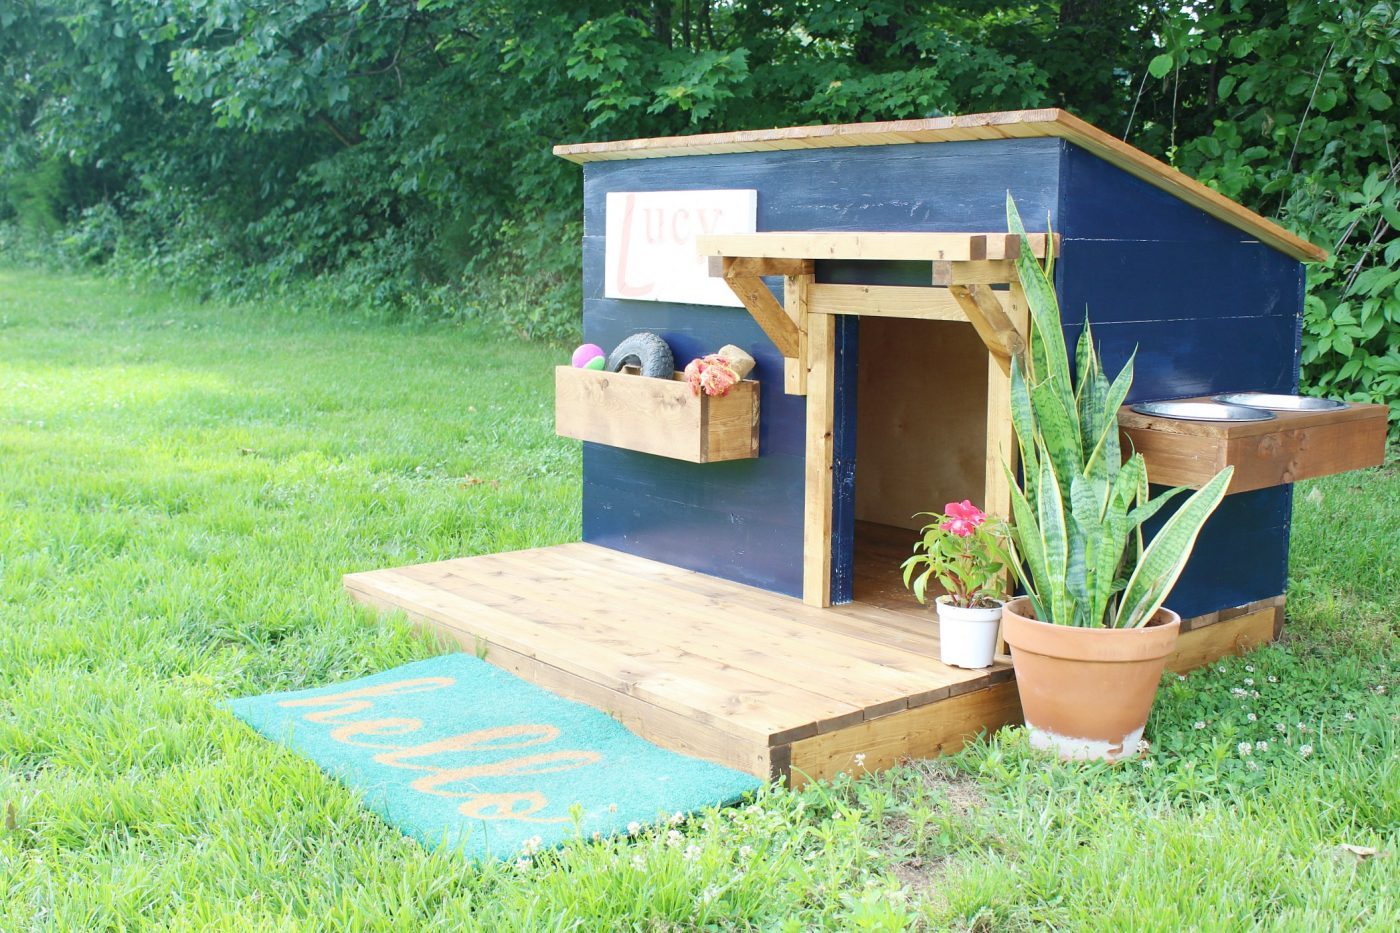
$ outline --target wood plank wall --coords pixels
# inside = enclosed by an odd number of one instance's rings
[[[733,342],[753,355],[758,364],[753,377],[762,382],[759,459],[744,462],[689,464],[601,446],[584,446],[583,535],[591,542],[790,595],[802,594],[805,398],[783,394],[783,364],[773,345],[742,309],[616,300],[604,297],[604,210],[608,191],[750,188],[758,190],[758,230],[887,230],[928,231],[1005,230],[1005,192],[1013,190],[1032,228],[1056,215],[1060,140],[1041,138],[975,142],[767,152],[590,163],[584,166],[584,338],[606,347],[639,330],[655,330],[672,344],[680,368],[689,359]],[[832,530],[832,599],[848,600],[854,489],[854,425],[835,423]],[[838,342],[854,360],[855,322],[839,324]],[[837,373],[839,383],[854,378],[854,366]]]
[[[1114,374],[1136,349],[1135,380],[1129,401],[1185,397],[1223,391],[1296,392],[1304,271],[1302,264],[1232,227],[1066,142],[1060,190],[1064,261],[1057,265],[1057,284],[1071,353],[1087,310],[1108,371]],[[1228,496],[1206,526],[1169,603],[1185,618],[1285,592],[1292,486],[1281,486]],[[1171,512],[1169,506],[1148,525],[1153,533]]]

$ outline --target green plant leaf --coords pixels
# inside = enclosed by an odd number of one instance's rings
[[[1226,467],[1190,497],[1167,521],[1147,546],[1133,571],[1123,594],[1115,627],[1134,628],[1144,626],[1163,604],[1183,569],[1203,525],[1223,499],[1234,471],[1232,467]]]

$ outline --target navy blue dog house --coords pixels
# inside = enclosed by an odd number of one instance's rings
[[[583,542],[347,576],[349,592],[371,605],[399,609],[522,676],[606,710],[656,743],[769,776],[805,780],[953,749],[980,730],[1019,720],[1019,709],[1007,659],[979,672],[939,664],[935,627],[898,578],[925,512],[965,498],[1005,516],[1010,496],[1002,463],[1015,449],[1009,414],[1009,359],[1022,345],[1027,313],[1012,264],[1021,242],[1007,233],[1006,197],[1013,197],[1039,256],[1052,251],[1067,341],[1090,319],[1109,372],[1137,351],[1132,403],[1233,391],[1297,392],[1305,264],[1327,254],[1271,222],[1061,110],[1043,110],[843,126],[824,126],[556,146],[555,154],[584,166],[583,338],[608,349],[640,331],[662,336],[682,369],[687,361],[735,344],[757,361],[747,379],[725,398],[695,397],[683,381],[560,367],[556,375],[556,431],[583,440]],[[1275,638],[1283,617],[1293,480],[1380,462],[1385,438],[1385,408],[1354,405],[1339,413],[1281,417],[1263,427],[1181,424],[1124,413],[1119,421],[1157,483],[1192,485],[1232,462],[1237,476],[1168,603],[1185,619],[1175,671]]]

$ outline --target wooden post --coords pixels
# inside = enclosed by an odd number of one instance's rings
[[[796,358],[784,358],[784,392],[790,395],[805,395],[807,391],[807,372],[809,349],[808,317],[809,313],[809,290],[815,277],[812,273],[785,276],[784,299],[784,310],[798,327],[798,352]]]
[[[994,354],[989,353],[986,425],[986,450],[984,508],[988,513],[1009,519],[1011,510],[1011,492],[1004,468],[1016,471],[1018,460],[1018,447],[1014,434],[1010,410],[1011,381],[1009,371]],[[1008,295],[1007,314],[1017,331],[1024,334],[1028,328],[1029,313],[1024,292],[1018,283],[1012,283]]]
[[[803,555],[803,602],[812,606],[825,607],[830,605],[831,578],[833,469],[834,449],[835,339],[836,318],[829,315],[810,315],[808,319],[808,345]]]

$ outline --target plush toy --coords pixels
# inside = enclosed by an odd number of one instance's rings
[[[595,344],[587,343],[579,346],[572,354],[572,366],[576,368],[601,369],[606,361],[605,353],[602,348]],[[595,366],[594,360],[598,361]]]
[[[684,375],[694,395],[705,394],[714,397],[723,397],[754,368],[755,362],[749,354],[732,345],[727,345],[718,352],[692,361],[684,369]]]

